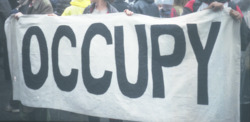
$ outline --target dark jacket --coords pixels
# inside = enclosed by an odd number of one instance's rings
[[[36,0],[34,4],[33,3],[32,7],[29,7],[27,13],[28,14],[49,14],[53,13],[53,8],[49,0]]]
[[[127,3],[123,0],[116,0],[112,3],[110,4],[115,7],[119,12],[123,12],[125,9],[129,9],[129,4]]]
[[[11,7],[8,0],[0,0],[0,45],[1,51],[3,47],[3,52],[1,52],[1,56],[3,56],[3,65],[5,77],[6,80],[10,80],[11,79],[9,66],[7,46],[6,37],[5,33],[4,28],[5,21],[9,15],[11,11]]]
[[[10,5],[11,5],[11,9],[13,9],[17,7],[18,5],[18,4],[17,0],[8,0]]]
[[[1,42],[4,41],[5,41],[5,40],[4,25],[5,21],[9,15],[11,10],[11,7],[8,1],[9,0],[0,0],[0,45],[1,43],[0,48],[3,43]]]
[[[54,10],[55,11],[57,3],[58,3],[58,0],[50,0],[52,6]],[[65,1],[66,0],[64,0],[64,1]]]
[[[8,17],[11,11],[11,7],[8,1],[9,0],[0,0],[0,44],[2,44],[1,41],[3,41],[5,38],[4,29],[4,25],[5,21]]]
[[[24,13],[22,14],[27,14],[27,11],[29,7],[29,4],[32,2],[28,0],[21,0],[23,1],[19,0],[19,2],[18,6],[16,6],[13,10],[12,8],[11,14],[15,14],[19,12]]]
[[[243,65],[241,67],[241,72],[242,70],[241,75],[242,73],[241,78],[241,93],[240,91],[241,99],[241,104],[249,104],[250,102],[250,45],[248,45],[248,47],[246,51],[242,56],[242,61],[241,61]]]
[[[160,15],[158,7],[154,2],[154,0],[138,0],[131,8],[132,11],[136,13],[147,15],[155,17],[160,17]]]
[[[32,0],[25,0],[19,3],[21,4],[15,9],[11,11],[13,12],[10,13],[14,14],[18,12],[20,12],[24,14],[49,14],[53,13],[53,9],[51,4],[49,0],[36,0],[35,3],[31,4],[33,5],[31,6],[30,7]]]
[[[95,7],[95,3],[93,3],[86,8],[85,9],[83,13],[84,14],[90,14],[94,11]],[[107,13],[116,13],[119,11],[109,3],[107,3],[108,11]]]
[[[8,0],[0,0],[0,15],[1,19],[5,19],[9,16],[11,9],[11,7]]]
[[[58,16],[62,15],[63,11],[64,13],[65,8],[69,7],[70,5],[71,0],[58,0],[56,4],[56,10],[55,10],[57,15],[60,15]]]

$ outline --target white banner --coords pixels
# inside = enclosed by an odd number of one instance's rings
[[[10,65],[14,88],[14,99],[19,100],[25,105],[33,107],[51,108],[69,111],[88,115],[125,120],[146,121],[191,122],[239,122],[240,55],[240,37],[239,30],[240,24],[232,19],[229,15],[229,8],[219,12],[214,12],[207,10],[193,14],[171,19],[162,19],[139,15],[127,16],[123,13],[103,15],[90,15],[63,17],[37,16],[22,16],[18,21],[12,17],[7,20],[5,28],[8,40],[8,46]]]

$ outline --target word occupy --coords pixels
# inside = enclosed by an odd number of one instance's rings
[[[89,52],[92,40],[96,35],[100,35],[105,38],[107,45],[115,44],[115,57],[117,73],[117,77],[119,88],[122,94],[130,98],[138,98],[142,96],[146,89],[148,84],[148,59],[147,38],[145,29],[145,25],[135,25],[135,29],[138,37],[139,53],[138,78],[136,84],[131,84],[126,77],[124,49],[124,37],[123,26],[114,26],[114,43],[110,31],[103,23],[93,23],[88,29],[83,40],[81,51],[82,74],[83,82],[88,92],[92,94],[99,95],[104,94],[109,89],[113,72],[111,71],[105,71],[104,75],[100,78],[94,78],[90,72],[90,61]],[[181,64],[185,55],[186,49],[186,40],[182,28],[174,24],[168,24],[164,25],[151,25],[152,60],[153,94],[153,98],[165,98],[165,93],[162,67],[172,67]],[[22,66],[25,83],[28,88],[36,90],[42,87],[48,76],[48,49],[46,40],[42,30],[37,26],[31,26],[26,32],[23,39],[22,54]],[[207,83],[208,67],[208,63],[219,32],[221,23],[219,22],[212,22],[208,36],[207,43],[204,49],[203,49],[196,24],[187,24],[188,34],[194,52],[198,63],[198,93],[197,104],[208,105],[208,87]],[[54,80],[60,90],[69,92],[73,90],[76,86],[78,75],[78,69],[71,69],[70,75],[64,76],[60,73],[58,55],[59,43],[62,37],[66,37],[70,40],[72,48],[76,47],[76,37],[71,27],[64,25],[60,25],[57,29],[54,35],[52,46],[52,54],[51,56],[52,60]],[[32,73],[30,57],[30,53],[31,37],[36,35],[40,51],[41,66],[37,74]],[[160,54],[158,38],[162,35],[170,35],[174,37],[175,44],[173,54],[161,56]]]

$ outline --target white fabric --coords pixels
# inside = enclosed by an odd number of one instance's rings
[[[5,27],[8,41],[8,49],[11,73],[14,87],[14,100],[20,100],[25,106],[59,109],[88,115],[125,120],[146,121],[183,122],[239,122],[239,115],[240,61],[240,35],[238,30],[241,25],[229,16],[229,9],[225,9],[220,12],[213,12],[209,10],[205,10],[197,13],[170,19],[161,19],[140,15],[127,16],[123,13],[103,15],[90,15],[63,17],[55,17],[34,15],[30,16],[23,16],[17,21],[13,16],[7,19]],[[152,53],[151,30],[151,25],[170,25],[168,24],[177,25],[183,30],[185,36],[186,48],[184,59],[179,65],[172,67],[162,67],[164,80],[165,98],[154,98],[152,93],[153,89],[152,70]],[[135,25],[145,25],[147,38],[148,62],[148,84],[144,93],[140,98],[130,98],[122,94],[118,85],[115,55],[115,26],[123,26],[124,32],[124,42],[125,54],[126,74],[127,78],[132,84],[136,83],[138,75],[138,37],[135,29]],[[27,29],[35,25],[40,28],[45,36],[48,50],[48,76],[42,87],[36,90],[31,89],[25,84],[23,70],[23,61],[22,57],[23,39]],[[187,29],[187,24],[197,24],[200,39],[204,48],[206,45],[209,31],[212,22],[221,22],[220,30],[209,61],[208,68],[208,87],[209,105],[203,105],[197,104],[197,77],[198,63],[189,39],[189,35]],[[112,44],[108,45],[103,37],[99,35],[95,36],[91,42],[90,49],[90,66],[91,74],[96,78],[101,78],[106,70],[112,72],[112,81],[106,93],[99,95],[95,95],[88,92],[83,82],[81,56],[82,45],[87,29],[94,23],[103,23],[110,31],[113,39]],[[60,72],[65,76],[69,75],[72,69],[78,69],[78,74],[76,87],[70,92],[66,92],[59,89],[54,79],[52,63],[52,44],[56,29],[61,25],[67,25],[72,29],[76,38],[76,47],[72,47],[71,43],[67,37],[62,37],[59,46],[59,52],[58,56]],[[31,37],[30,58],[32,71],[35,75],[39,70],[41,65],[39,48],[36,36]],[[161,55],[172,55],[174,47],[174,38],[169,35],[164,35],[159,37],[160,51]]]
[[[94,9],[92,13],[93,14],[107,14],[108,10],[106,9],[100,11],[96,9]]]
[[[208,4],[204,2],[202,2],[202,3],[198,9],[197,11],[201,11],[208,7]],[[225,2],[223,6],[226,8],[227,6],[228,8],[228,2]]]

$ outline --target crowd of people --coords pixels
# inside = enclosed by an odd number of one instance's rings
[[[250,40],[250,0],[242,0],[238,3],[228,0],[174,0],[172,5],[166,4],[156,4],[155,0],[131,0],[127,1],[123,0],[0,0],[0,56],[2,56],[4,60],[5,78],[10,81],[10,74],[7,55],[7,46],[6,39],[4,31],[4,23],[7,18],[13,13],[17,19],[24,14],[46,14],[52,16],[69,16],[87,14],[107,14],[112,13],[123,12],[132,17],[134,13],[146,15],[154,17],[165,18],[176,17],[196,12],[201,11],[205,9],[212,9],[215,11],[219,11],[225,7],[231,7],[230,15],[237,21],[241,22],[241,28],[239,31],[241,32],[242,54],[242,62],[241,66],[242,70],[241,75],[241,104],[250,104],[250,63],[249,59],[250,55],[250,47],[248,44]],[[7,111],[18,112],[20,105],[20,103],[16,101],[10,100],[10,104],[6,108]],[[97,118],[89,118],[95,120]]]

